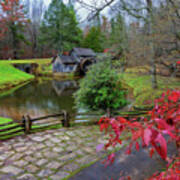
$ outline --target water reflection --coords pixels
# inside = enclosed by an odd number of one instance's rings
[[[33,117],[41,116],[49,114],[56,113],[63,109],[67,110],[70,113],[75,113],[74,104],[74,99],[72,95],[76,91],[78,87],[78,83],[75,81],[58,81],[54,80],[52,81],[47,81],[42,83],[34,82],[31,83],[19,89],[11,94],[7,96],[3,97],[0,98],[0,116],[14,118],[12,119],[18,120],[17,121],[21,119],[22,115],[26,114],[30,114]]]

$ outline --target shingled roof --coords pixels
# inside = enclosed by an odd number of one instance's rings
[[[67,64],[74,64],[77,62],[72,58],[74,57],[68,56],[63,55],[61,56],[60,57],[60,58],[62,62],[62,63]]]
[[[82,57],[95,57],[96,55],[96,54],[92,49],[84,48],[73,48],[71,52],[73,52],[74,51],[77,56]]]

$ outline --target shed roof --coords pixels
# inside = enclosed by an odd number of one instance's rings
[[[62,62],[62,63],[67,64],[76,64],[76,62],[73,57],[69,56],[62,55],[61,57],[60,55],[60,58]]]
[[[71,52],[75,51],[74,52],[78,55],[76,56],[89,57],[95,57],[96,55],[96,54],[92,49],[86,48],[73,48]]]

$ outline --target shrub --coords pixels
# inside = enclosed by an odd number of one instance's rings
[[[85,108],[92,110],[101,110],[111,112],[109,111],[119,109],[123,107],[127,104],[127,102],[125,98],[126,91],[122,89],[122,85],[121,84],[119,80],[118,82],[118,76],[115,70],[112,69],[110,61],[106,60],[107,61],[101,61],[96,64],[92,65],[86,76],[81,80],[80,85],[80,89],[75,93],[75,97],[77,106]]]

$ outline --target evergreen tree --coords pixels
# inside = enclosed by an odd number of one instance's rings
[[[86,37],[84,39],[82,44],[83,46],[84,47],[93,49],[96,52],[101,52],[103,51],[102,40],[103,38],[100,27],[97,27],[93,26],[90,30]]]
[[[121,14],[117,14],[116,17],[111,20],[111,31],[109,41],[109,47],[110,47],[114,46],[114,50],[115,48],[117,52],[118,53],[122,55],[124,54],[124,52],[127,48],[127,35],[125,23],[123,18]]]
[[[60,52],[64,51],[69,50],[73,47],[78,45],[81,39],[81,35],[82,35],[80,28],[78,27],[78,23],[76,17],[75,11],[72,5],[71,4],[65,5],[62,0],[53,0],[50,5],[48,9],[45,13],[44,19],[41,26],[41,31],[40,42],[44,45],[46,45],[48,41],[48,47],[46,48],[56,50]]]
[[[89,110],[96,110],[94,111],[101,110],[105,111],[110,115],[111,110],[116,110],[121,108],[125,106],[127,103],[125,95],[127,91],[123,90],[121,82],[118,79],[118,75],[116,71],[111,67],[111,63],[109,59],[106,60],[102,61],[101,61],[91,66],[85,77],[80,82],[80,87],[78,91],[74,94],[76,105],[81,108],[85,108]]]

